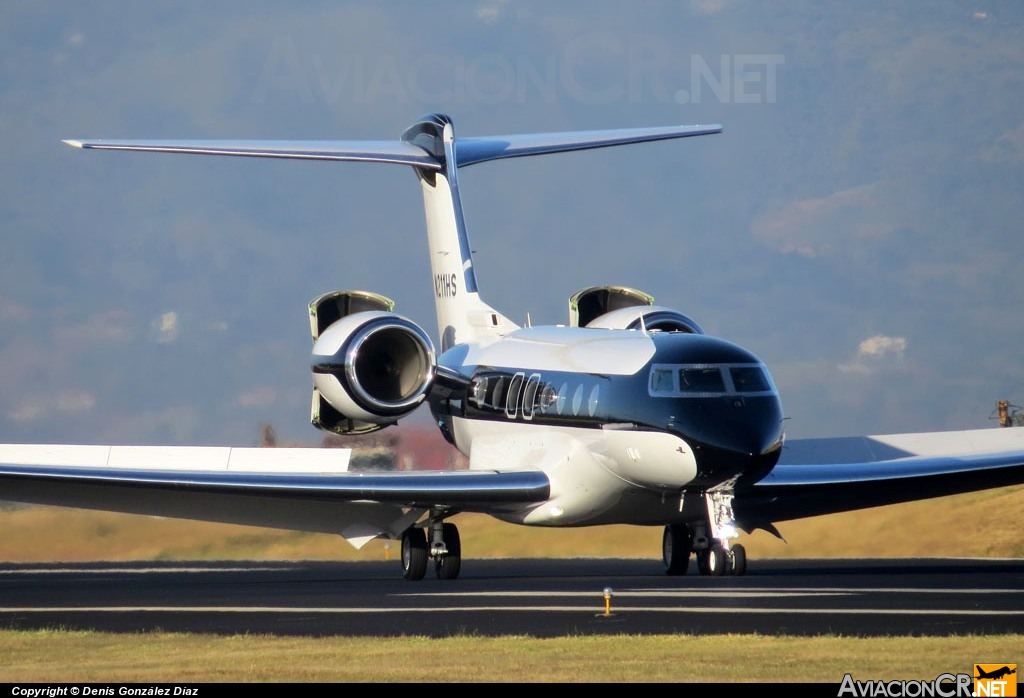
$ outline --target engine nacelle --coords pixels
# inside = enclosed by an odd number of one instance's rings
[[[653,297],[641,291],[622,286],[598,286],[579,291],[570,298],[570,325],[606,329],[645,329],[649,331],[679,332],[704,334],[702,328],[689,317],[674,309],[653,305]]]
[[[311,422],[319,428],[339,434],[367,433],[395,423],[422,403],[429,392],[436,374],[436,356],[431,340],[424,330],[410,320],[387,311],[369,310],[345,315],[319,331],[314,343],[311,366],[314,386]]]

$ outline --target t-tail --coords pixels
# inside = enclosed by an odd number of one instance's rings
[[[114,140],[78,139],[65,142],[79,148],[298,159],[376,162],[409,165],[415,170],[423,191],[432,281],[442,352],[457,344],[504,335],[518,326],[481,300],[459,193],[458,168],[489,160],[588,149],[717,133],[723,128],[716,124],[494,136],[456,139],[451,119],[442,113],[426,116],[408,128],[398,141]]]
[[[452,121],[447,116],[434,114],[407,128],[401,139],[425,150],[437,160],[440,169],[414,167],[423,191],[429,252],[439,336],[442,352],[460,343],[504,335],[519,326],[482,301],[480,297],[458,186],[458,159]]]

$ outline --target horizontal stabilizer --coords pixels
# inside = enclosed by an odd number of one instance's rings
[[[601,130],[481,137],[466,137],[457,139],[456,158],[459,167],[490,160],[588,149],[720,133],[723,128],[720,124]]]
[[[436,159],[419,147],[401,140],[385,141],[311,141],[217,140],[148,140],[70,139],[63,141],[70,146],[87,149],[175,153],[316,160],[378,162],[410,165],[432,169],[440,169],[441,165]]]
[[[175,153],[291,159],[376,162],[408,165],[435,170],[443,169],[441,158],[406,140],[355,140],[333,141],[299,140],[181,140],[67,139],[65,144],[85,149]],[[716,124],[583,131],[457,138],[456,159],[459,167],[491,160],[598,148],[718,133],[722,131],[722,126]]]

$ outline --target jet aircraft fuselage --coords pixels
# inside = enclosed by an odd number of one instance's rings
[[[783,415],[779,395],[764,364],[753,353],[731,342],[693,332],[633,329],[618,330],[528,326],[484,346],[457,347],[441,355],[439,363],[471,378],[465,388],[429,403],[444,437],[469,456],[477,439],[509,440],[509,458],[515,451],[511,443],[529,439],[523,427],[563,431],[586,442],[615,440],[619,445],[593,449],[599,464],[632,486],[645,488],[661,499],[688,489],[695,493],[742,478],[754,482],[768,473],[778,460],[783,442]],[[599,513],[603,522],[636,522],[635,506],[616,520],[612,510]],[[664,512],[653,518],[664,521]]]

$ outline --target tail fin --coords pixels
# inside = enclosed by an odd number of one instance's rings
[[[458,160],[452,122],[447,116],[432,115],[411,126],[402,136],[403,141],[424,149],[438,161],[440,169],[415,168],[423,192],[430,259],[438,327],[442,352],[459,343],[507,334],[518,326],[481,300],[458,188]]]
[[[415,170],[423,191],[436,312],[442,352],[461,342],[488,337],[498,337],[518,327],[480,299],[458,188],[457,168],[485,161],[720,133],[721,125],[680,126],[463,138],[456,142],[451,119],[439,113],[425,117],[405,131],[400,141],[261,141],[215,140],[184,141],[172,140],[68,140],[64,142],[78,148],[298,159],[378,162],[409,165]]]
[[[721,132],[721,126],[689,126],[517,135],[455,139],[452,121],[447,115],[434,114],[426,117],[406,130],[401,139],[430,153],[440,165],[438,169],[415,168],[423,189],[436,308],[442,352],[461,342],[506,334],[518,326],[485,303],[480,297],[459,194],[457,171],[461,167],[490,160],[587,149]]]

